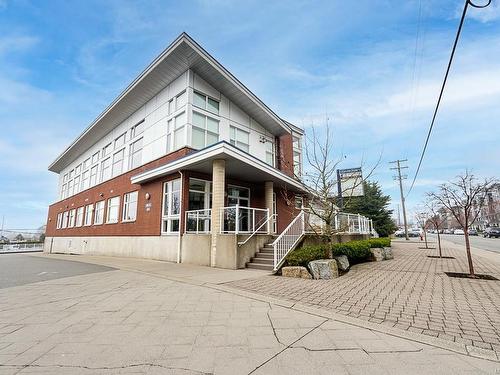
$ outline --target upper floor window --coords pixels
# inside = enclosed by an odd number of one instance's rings
[[[216,114],[219,114],[219,101],[218,101],[198,92],[194,91],[193,96],[193,105],[197,107],[201,108]]]
[[[131,130],[131,138],[133,138],[141,134],[144,130],[145,121],[143,118],[143,120],[136,124]]]
[[[132,169],[138,167],[142,164],[142,154],[143,142],[143,138],[141,138],[134,142],[130,145],[129,160],[130,169]]]
[[[186,119],[186,114],[187,113],[183,112],[168,121],[167,126],[167,152],[173,151],[178,149],[181,147],[186,145],[185,131]]]
[[[135,192],[128,193],[124,195],[123,212],[122,221],[136,221],[137,211],[138,191],[133,191]]]
[[[275,165],[275,146],[274,142],[267,140],[265,144],[266,148],[266,163],[274,167]]]
[[[107,200],[107,210],[106,223],[118,223],[119,213],[120,198],[118,195],[117,197],[113,197]]]
[[[92,157],[92,164],[97,163],[97,162],[99,159],[99,152],[97,152],[93,154]]]
[[[110,153],[112,149],[112,143],[110,143],[104,147],[102,151],[102,153],[103,157],[104,157],[110,154]]]
[[[73,194],[77,194],[80,190],[80,176],[77,176],[76,178],[75,176],[73,189]]]
[[[97,184],[98,166],[97,164],[90,169],[90,186],[93,186]]]
[[[122,173],[123,167],[124,154],[125,150],[123,149],[114,154],[113,156],[112,175],[114,177]]]
[[[294,174],[297,176],[301,176],[302,168],[302,150],[301,139],[298,137],[294,136],[293,139],[293,158]]]
[[[81,164],[79,164],[75,169],[75,176],[76,176],[80,175],[81,171]]]
[[[101,181],[103,181],[108,180],[111,176],[111,158],[107,158],[101,162]]]
[[[90,167],[91,163],[91,159],[90,157],[86,159],[83,163],[83,170],[87,170]]]
[[[235,127],[234,126],[230,126],[230,143],[243,150],[247,152],[249,152],[249,132],[243,130]]]
[[[169,181],[164,183],[164,195],[163,199],[162,222],[162,233],[174,233],[179,232],[180,203],[180,178],[175,180]]]
[[[200,149],[212,144],[218,142],[219,138],[219,121],[207,116],[201,114],[193,111],[192,128],[192,140],[191,144],[193,148]]]
[[[187,101],[187,95],[186,91],[183,91],[183,92],[179,94],[175,97],[169,100],[168,105],[168,113],[171,114],[185,105]]]
[[[90,172],[91,171],[87,170],[83,172],[82,177],[82,190],[88,189],[90,185]]]
[[[126,137],[126,133],[121,134],[119,137],[115,139],[114,144],[114,148],[116,149],[124,145],[125,143]]]

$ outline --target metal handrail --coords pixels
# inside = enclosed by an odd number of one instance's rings
[[[253,233],[244,240],[246,241],[238,242],[238,246],[242,246],[243,245],[251,239],[264,225],[269,223],[271,219],[277,217],[277,214],[268,215],[268,216],[266,220],[256,229],[255,229]],[[270,233],[269,226],[267,232]]]
[[[242,233],[251,233],[251,230],[240,230],[240,225],[239,221],[240,217],[240,210],[246,210],[252,212],[252,219],[253,227],[255,227],[255,212],[266,212],[266,218],[268,215],[268,210],[266,209],[257,208],[244,206],[235,205],[235,206],[220,207],[220,227],[221,233],[233,233],[237,234]],[[224,211],[234,210],[235,214],[235,230],[224,230]]]
[[[276,271],[280,266],[290,251],[294,249],[297,244],[304,235],[305,233],[305,213],[302,209],[301,211],[294,219],[285,229],[272,244],[273,248],[273,255],[273,270]]]
[[[206,229],[200,231],[199,228],[200,219],[205,221],[206,219],[210,222],[209,226],[211,227],[211,209],[201,209],[197,210],[190,210],[185,212],[185,228],[184,232],[187,233],[197,233],[195,234],[204,233],[210,233],[210,229],[206,230]],[[188,222],[189,218],[196,221],[196,230],[188,230]],[[200,213],[206,213],[204,212],[208,213],[206,215],[204,214],[200,215]],[[189,216],[192,215],[195,214],[197,215],[195,217]]]

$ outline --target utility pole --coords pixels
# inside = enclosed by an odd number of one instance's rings
[[[409,168],[406,166],[402,166],[401,163],[406,162],[407,162],[407,159],[402,160],[398,160],[390,162],[390,164],[396,164],[396,167],[389,168],[392,170],[397,170],[397,175],[392,177],[394,178],[394,179],[399,181],[401,200],[402,209],[403,213],[403,219],[405,231],[405,236],[406,240],[409,240],[408,232],[408,228],[406,214],[405,204],[405,200],[403,192],[403,188],[402,181],[407,178],[407,175],[402,175],[401,173],[401,169],[405,169]]]
[[[397,219],[398,225],[399,228],[401,225],[400,207],[399,202],[397,205],[397,215],[398,221]]]

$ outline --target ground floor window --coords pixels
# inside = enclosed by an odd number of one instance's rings
[[[113,197],[107,200],[107,212],[106,223],[116,223],[118,222],[119,212],[120,198],[118,195],[117,197]]]
[[[124,195],[123,213],[122,220],[123,221],[134,221],[136,220],[137,212],[137,208],[138,192],[136,191],[134,192],[128,193]]]
[[[94,225],[98,225],[103,224],[104,218],[104,206],[105,202],[103,201],[98,201],[100,202],[96,202],[95,208],[95,212]]]
[[[162,216],[162,233],[166,234],[179,232],[180,220],[180,206],[181,186],[181,182],[180,178],[175,180],[169,181],[164,183],[164,190]]]
[[[210,224],[211,218],[210,209],[212,205],[212,185],[210,181],[202,180],[193,178],[189,178],[189,195],[188,210],[192,211],[196,209],[197,213],[187,217],[186,226],[187,231],[201,231],[208,232],[210,229]]]
[[[83,223],[84,206],[77,208],[76,219],[76,227],[81,227]]]
[[[62,227],[63,213],[59,213],[57,216],[57,220],[56,229],[60,229]]]
[[[61,228],[67,228],[68,224],[69,215],[69,211],[67,211],[63,213],[62,225]]]
[[[75,219],[76,211],[75,209],[71,209],[69,213],[69,218],[68,227],[71,228],[75,226]]]
[[[85,206],[85,214],[84,225],[86,226],[90,226],[92,221],[93,210],[93,206],[92,204]]]

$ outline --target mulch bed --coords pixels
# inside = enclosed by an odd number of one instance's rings
[[[473,276],[469,274],[465,273],[447,272],[444,273],[449,277],[460,278],[476,279],[481,280],[488,280],[499,281],[498,279],[490,275],[480,274],[476,274]]]
[[[438,258],[447,259],[455,259],[455,257],[449,256],[441,256],[427,255],[427,257],[432,258],[436,258],[440,259]]]

